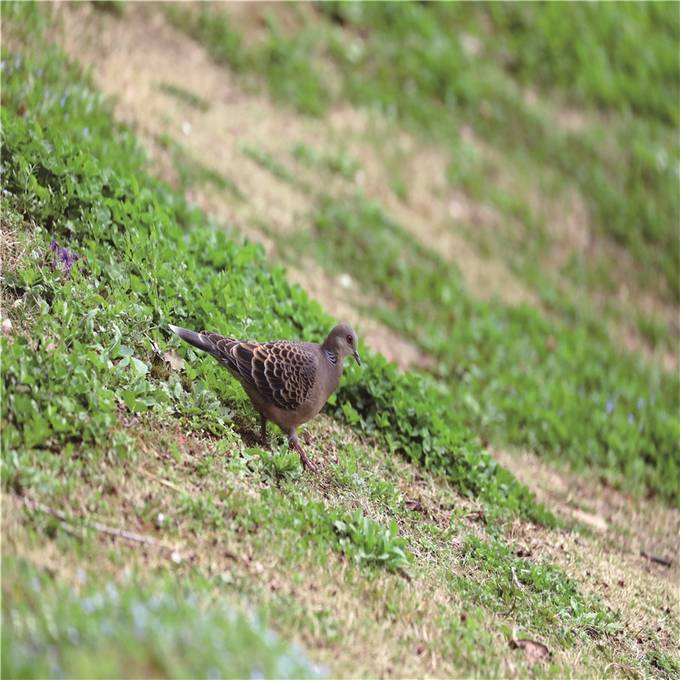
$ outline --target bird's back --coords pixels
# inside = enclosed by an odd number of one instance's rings
[[[305,342],[280,340],[263,343],[240,340],[205,331],[198,333],[171,325],[172,330],[189,343],[211,354],[242,383],[253,400],[265,404],[270,403],[281,410],[292,411],[298,409],[315,396],[321,359],[321,348],[317,345]]]

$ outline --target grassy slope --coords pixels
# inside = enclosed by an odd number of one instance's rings
[[[309,15],[299,16],[296,30],[282,27],[275,12],[262,11],[267,29],[257,45],[247,44],[223,12],[188,12],[177,6],[168,9],[176,24],[201,40],[217,58],[237,70],[262,72],[274,96],[290,103],[305,114],[319,115],[335,100],[347,98],[427,131],[452,151],[452,178],[478,197],[487,191],[484,172],[459,135],[461,124],[466,124],[535,176],[543,173],[553,184],[574,184],[584,194],[593,213],[595,229],[611,235],[633,253],[641,283],[655,288],[660,270],[667,281],[667,294],[677,302],[680,286],[674,252],[674,219],[678,209],[674,171],[679,151],[672,127],[678,118],[672,92],[678,90],[678,70],[674,47],[680,28],[673,7],[663,5],[591,8],[467,6],[463,4],[422,5],[414,3],[398,9],[380,4],[325,3],[318,9],[329,21],[308,21]],[[582,106],[585,115],[593,117],[582,131],[555,126],[553,111],[531,105],[524,89],[528,81],[550,88],[559,103]],[[493,191],[489,197],[502,208],[526,211],[511,195]],[[566,56],[562,45],[571,41],[579,35],[579,50]],[[449,40],[452,31],[464,37],[460,40]],[[619,200],[625,190],[627,201]]]
[[[267,270],[259,249],[229,241],[171,191],[145,174],[143,160],[128,133],[115,126],[96,94],[56,52],[33,57],[4,56],[3,129],[3,225],[16,230],[27,251],[14,271],[5,271],[17,334],[3,342],[3,485],[15,519],[4,528],[14,550],[30,559],[49,546],[59,556],[48,561],[68,567],[92,561],[98,573],[85,569],[70,591],[8,558],[3,579],[3,622],[15,637],[3,636],[3,674],[91,673],[95,653],[117,674],[129,658],[120,655],[132,625],[144,644],[131,652],[140,671],[174,675],[210,668],[244,668],[222,651],[252,650],[268,675],[313,673],[299,651],[292,652],[256,624],[239,619],[212,603],[216,594],[236,605],[255,601],[284,633],[300,635],[337,669],[354,668],[350,652],[357,633],[380,646],[384,625],[392,626],[397,643],[386,652],[392,668],[407,668],[425,652],[431,669],[488,674],[508,671],[504,641],[514,632],[545,639],[556,654],[554,670],[568,662],[570,646],[583,644],[594,656],[581,669],[595,671],[612,659],[641,668],[671,667],[666,642],[650,636],[645,657],[630,658],[628,632],[619,633],[618,619],[551,565],[516,557],[504,537],[508,512],[552,521],[519,484],[483,452],[465,425],[439,405],[448,393],[424,378],[402,375],[373,356],[365,373],[351,373],[331,412],[369,435],[360,441],[327,422],[314,430],[324,449],[338,455],[323,480],[299,480],[296,458],[243,448],[253,421],[241,391],[214,363],[192,354],[180,375],[153,356],[152,342],[168,346],[159,329],[169,318],[249,336],[321,334],[329,320],[277,271]],[[143,550],[113,545],[79,521],[85,517],[152,533],[158,542]],[[371,442],[446,474],[454,486],[439,482],[429,497],[421,488],[420,510],[410,501],[421,476],[432,486],[434,478],[369,446]],[[54,239],[80,257],[68,276],[48,245]],[[375,603],[378,614],[353,627],[350,614],[368,600]],[[308,591],[342,589],[338,613]],[[92,605],[99,614],[99,631],[112,630],[107,641],[78,617]],[[106,584],[126,563],[133,567],[117,598]],[[38,14],[13,17],[15,34],[35,32]],[[61,520],[36,508],[22,498],[66,511]],[[213,621],[223,630],[230,620],[234,634],[215,640]],[[54,651],[48,660],[33,654],[50,640]],[[181,591],[166,579],[173,571],[181,575]],[[187,651],[168,661],[167,652],[184,644]],[[480,531],[474,518],[481,512],[490,526]],[[507,601],[518,603],[521,614],[507,614]],[[194,621],[188,641],[182,637],[189,617]],[[422,592],[437,596],[423,608]],[[159,611],[165,622],[161,630],[153,623]],[[39,613],[30,604],[41,592]],[[473,501],[457,496],[455,490],[468,492]],[[414,630],[427,629],[423,642]]]
[[[680,433],[677,379],[620,351],[618,341],[609,341],[604,317],[587,300],[600,294],[595,272],[585,273],[589,285],[576,296],[550,279],[549,225],[541,222],[520,199],[496,195],[507,220],[523,219],[521,240],[510,245],[499,237],[502,250],[527,258],[513,265],[538,290],[544,308],[552,313],[549,323],[538,310],[478,303],[450,264],[408,234],[380,205],[368,201],[350,185],[333,197],[300,184],[299,171],[289,159],[270,158],[263,150],[249,150],[248,154],[279,179],[316,199],[317,207],[308,218],[314,227],[310,238],[301,231],[288,255],[292,263],[303,246],[328,270],[351,273],[377,300],[390,299],[392,309],[379,304],[370,312],[409,337],[438,360],[438,376],[448,383],[468,426],[497,443],[528,446],[578,467],[598,467],[611,482],[639,491],[652,489],[677,506],[680,472],[674,452]],[[476,197],[485,188],[483,167],[461,165],[460,125],[469,124],[532,177],[551,173],[553,185],[578,187],[592,204],[594,230],[621,229],[626,239],[640,233],[634,223],[646,223],[644,241],[626,244],[640,274],[653,287],[660,257],[665,257],[671,298],[677,276],[673,224],[679,207],[671,171],[659,170],[650,186],[634,160],[607,156],[614,139],[594,141],[605,130],[596,123],[581,134],[565,133],[529,108],[519,87],[499,67],[490,43],[474,65],[488,76],[471,82],[456,75],[473,66],[455,42],[431,38],[452,25],[480,34],[479,13],[449,6],[437,9],[412,5],[400,12],[378,5],[363,8],[346,5],[326,7],[335,23],[309,22],[290,39],[272,13],[260,41],[246,47],[225,14],[170,8],[173,21],[203,42],[216,59],[238,69],[263,73],[275,96],[287,100],[304,113],[318,114],[327,107],[332,95],[315,98],[329,80],[301,52],[309,48],[321,64],[330,59],[339,73],[336,97],[383,108],[451,148],[452,181]],[[640,126],[647,131],[640,144],[651,154],[659,134],[669,154],[674,148],[665,103],[652,110],[641,105],[632,119],[621,112],[629,75],[626,51],[592,67],[583,77],[613,81],[610,104],[598,99],[591,84],[573,92],[593,105],[609,106],[607,126],[629,139]],[[665,37],[658,47],[658,69],[646,74],[657,89],[665,77],[677,82]],[[589,55],[596,41],[607,38],[611,20],[608,8],[597,17],[581,48]],[[559,12],[548,11],[531,52],[543,49],[540,36],[558,34]],[[508,21],[522,34],[529,10],[514,18],[500,10],[492,16],[501,26]],[[606,181],[636,187],[624,203],[615,185],[602,188],[601,181],[584,174],[587,168]],[[630,20],[642,33],[661,22],[653,9],[648,19]],[[323,171],[322,151],[312,149],[304,161]],[[588,19],[586,7],[567,15],[577,24]],[[677,330],[665,330],[660,334],[676,345]],[[576,270],[589,270],[590,260],[580,258]],[[664,214],[647,217],[651,205]],[[285,251],[290,240],[285,235],[279,245]],[[478,116],[479,109],[490,111],[490,119]],[[612,261],[597,269],[611,273]],[[414,42],[409,52],[396,47]],[[632,174],[629,178],[616,177],[623,170]],[[560,65],[578,71],[578,63]],[[564,265],[568,280],[573,263]],[[629,219],[617,213],[630,210]],[[535,266],[544,258],[545,269]],[[563,168],[545,166],[559,162]]]

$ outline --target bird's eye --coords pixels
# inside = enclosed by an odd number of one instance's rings
[[[353,343],[353,339],[351,335],[347,335],[346,337],[347,343],[351,346]]]

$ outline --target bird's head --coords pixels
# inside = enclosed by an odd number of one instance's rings
[[[323,344],[323,348],[334,353],[342,363],[347,356],[353,356],[357,364],[361,364],[357,348],[358,340],[355,332],[348,324],[338,324],[331,331]]]

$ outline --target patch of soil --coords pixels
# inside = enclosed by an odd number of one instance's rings
[[[651,653],[659,643],[672,650],[680,645],[680,602],[677,595],[680,584],[680,566],[678,551],[680,532],[680,511],[650,502],[635,499],[600,482],[548,465],[529,452],[513,453],[494,451],[493,455],[501,464],[508,468],[557,514],[580,524],[585,530],[564,529],[550,530],[517,520],[507,535],[515,543],[518,556],[556,564],[577,584],[581,592],[595,597],[616,614],[626,634],[612,637],[608,644],[619,647],[624,656],[635,658]],[[662,556],[671,563],[670,567],[650,560],[649,555]]]
[[[459,232],[448,208],[455,197],[445,183],[446,156],[400,132],[401,148],[408,149],[402,159],[411,197],[406,205],[396,198],[385,175],[385,157],[369,140],[380,126],[391,136],[396,130],[371,114],[341,106],[322,121],[305,118],[269,100],[266,96],[245,91],[229,70],[215,65],[203,48],[169,25],[160,12],[151,12],[142,7],[129,6],[121,20],[84,7],[70,8],[61,13],[63,26],[60,40],[69,54],[91,66],[98,86],[118,99],[117,114],[143,136],[154,139],[163,132],[180,141],[208,166],[232,179],[249,201],[246,209],[229,203],[219,214],[258,239],[242,213],[253,217],[253,210],[278,230],[288,231],[311,207],[311,196],[285,183],[243,156],[242,145],[252,142],[276,158],[289,155],[294,143],[300,141],[319,150],[340,140],[366,170],[361,188],[371,198],[378,199],[395,218],[423,242],[455,262],[462,271],[471,291],[482,298],[496,295],[510,303],[536,300],[500,261],[482,257]],[[162,82],[185,88],[212,103],[207,112],[192,109],[158,89]],[[318,189],[327,190],[327,177],[314,176]],[[475,210],[474,219],[488,216],[490,209]]]
[[[312,298],[317,299],[336,319],[348,322],[356,329],[358,334],[373,350],[381,353],[390,361],[394,362],[403,369],[412,368],[428,369],[434,364],[432,358],[404,338],[388,329],[384,325],[357,312],[358,307],[365,307],[369,304],[366,296],[357,290],[358,285],[347,273],[334,278],[323,270],[313,261],[306,259],[300,259],[300,267],[288,268],[288,279],[302,286]]]
[[[493,456],[536,494],[537,498],[562,517],[569,518],[586,527],[604,549],[614,554],[639,571],[653,574],[663,579],[680,585],[680,561],[678,553],[678,541],[680,537],[680,510],[675,509],[647,499],[637,499],[596,479],[587,478],[567,470],[552,467],[530,452],[511,453],[494,449]],[[644,553],[672,560],[670,568],[655,563],[642,555]]]

